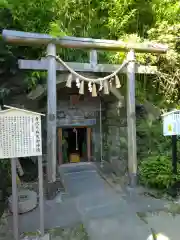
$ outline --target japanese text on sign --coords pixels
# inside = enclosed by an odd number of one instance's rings
[[[15,112],[15,114],[4,114],[0,115],[0,159],[7,158],[25,157],[32,156],[38,156],[42,155],[42,150],[41,127],[41,117],[38,115],[33,115],[24,113],[20,114]]]

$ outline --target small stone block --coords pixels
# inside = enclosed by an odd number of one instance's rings
[[[45,234],[44,236],[40,237],[40,240],[50,240],[50,234]]]
[[[47,188],[46,195],[48,200],[51,200],[55,198],[56,196],[63,188],[62,184],[60,180],[56,180],[58,181],[51,183],[47,183],[46,190]]]

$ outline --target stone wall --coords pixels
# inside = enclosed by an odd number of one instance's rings
[[[109,162],[114,170],[118,175],[122,175],[126,172],[127,164],[127,130],[126,107],[119,107],[119,102],[114,99],[114,102],[102,101],[102,128],[103,150],[103,159]],[[101,147],[100,143],[101,139],[100,128],[100,100],[98,97],[90,100],[87,98],[80,102],[75,108],[69,107],[69,100],[59,100],[57,104],[57,127],[69,127],[73,126],[72,122],[76,123],[80,125],[86,125],[87,119],[96,120],[95,124],[91,125],[92,131],[92,156],[93,160],[99,162],[101,158]],[[44,151],[46,154],[46,120],[44,117],[43,129],[43,133],[44,137],[43,146]]]
[[[127,172],[128,162],[128,148],[127,125],[127,110],[125,105],[120,107],[120,105],[116,99],[113,103],[106,104],[106,114],[105,119],[103,122],[103,132],[104,160],[110,163],[112,167],[114,172],[118,175],[123,175]],[[140,123],[144,123],[142,121],[146,119],[152,119],[152,116],[149,117],[150,114],[153,115],[154,119],[159,115],[159,111],[150,103],[148,103],[148,107],[146,107],[147,103],[143,105],[136,103],[136,122],[137,134],[136,138],[137,144],[137,153],[138,161],[144,153],[146,153],[150,146],[147,142],[144,137],[147,137],[146,133],[147,129],[144,127],[143,131],[138,127]]]
[[[127,142],[127,125],[126,112],[126,108],[124,107],[119,107],[118,101],[113,102],[115,103],[111,103],[107,104],[106,109],[106,116],[104,121],[103,122],[103,131],[104,155],[104,159],[110,163],[114,171],[115,172],[119,175],[124,175],[127,170],[127,155],[128,151]]]

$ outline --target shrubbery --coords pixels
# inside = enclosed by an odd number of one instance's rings
[[[140,183],[149,187],[160,189],[166,189],[174,183],[180,180],[180,164],[178,164],[178,171],[177,175],[173,174],[172,171],[172,165],[171,160],[169,157],[165,156],[151,156],[141,161],[139,165],[139,175]]]

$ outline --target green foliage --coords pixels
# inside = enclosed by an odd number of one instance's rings
[[[0,168],[1,170],[5,170],[8,176],[7,176],[8,178],[11,174],[10,161],[9,159],[1,159],[0,162]]]
[[[9,95],[10,91],[9,89],[5,88],[0,88],[0,100],[2,100]]]
[[[157,56],[153,56],[152,54],[144,53],[136,53],[136,58],[137,62],[142,64],[147,65],[151,64],[153,65],[155,64],[157,60]],[[140,43],[151,42],[147,39],[145,39],[141,37],[134,33],[135,34],[125,34],[123,35],[118,39],[126,43]],[[123,61],[126,57],[127,52],[118,52],[109,56],[109,60],[114,63],[116,63],[123,62]]]
[[[151,156],[145,159],[140,163],[139,168],[139,172],[140,182],[144,185],[154,188],[162,189],[166,189],[174,183],[179,180],[180,180],[180,164],[178,164],[178,174],[176,175],[173,174],[172,171],[171,161],[169,157],[165,156],[159,156],[151,155]]]
[[[114,3],[109,11],[109,24],[108,24],[112,35],[119,38],[119,36],[125,33],[138,33],[138,35],[145,36],[147,31],[153,23],[153,12],[152,8],[151,1],[137,0],[139,1],[131,0],[128,1],[124,0],[116,0],[118,1],[114,1]]]
[[[71,35],[85,37],[102,37],[107,36],[107,26],[106,26],[108,14],[108,9],[110,2],[109,0],[101,1],[96,0],[92,1],[86,0],[60,0],[62,1],[57,1],[58,10],[57,11],[57,21],[59,25],[59,28],[63,31],[68,35],[70,34]]]
[[[166,21],[170,24],[178,23],[180,19],[180,2],[176,0],[170,0],[172,1],[166,0],[153,0],[152,3],[152,7],[154,14],[154,16],[156,23],[161,23],[162,21]]]
[[[77,0],[42,0],[38,2],[34,0],[30,1],[26,0],[1,0],[1,5],[3,6],[0,10],[0,27],[32,32],[49,33],[55,36],[61,36],[68,35],[85,37],[104,38],[115,38],[132,41],[131,34],[136,35],[142,38],[138,40],[143,41],[142,37],[146,37],[153,39],[148,33],[150,29],[163,21],[168,21],[168,24],[174,24],[178,22],[179,10],[179,1],[155,0],[137,0],[129,0],[131,1],[121,0],[114,1],[106,0],[101,1]],[[12,50],[13,56],[22,55],[28,58],[37,58],[43,56],[44,49],[39,50],[31,48],[13,47]],[[81,60],[87,60],[87,55],[83,51],[67,50],[61,50],[63,49],[57,51],[66,60],[72,61],[72,59]],[[111,61],[114,58],[119,62],[122,58],[123,54],[117,54],[113,58],[114,54],[111,53],[105,54],[104,53],[100,55],[101,60],[110,58]],[[150,56],[144,54],[137,57],[138,61],[146,63]],[[153,62],[151,54],[151,60],[149,63],[157,63],[157,58],[153,56]]]
[[[11,170],[10,159],[1,159],[0,162],[0,175],[1,179],[0,188],[3,189],[7,190],[7,187],[11,186]]]
[[[138,121],[137,122],[137,131],[138,141],[137,141],[139,157],[142,158],[146,157],[152,154],[156,154],[158,155],[164,152],[164,151],[166,147],[166,152],[169,148],[170,151],[170,144],[168,140],[168,138],[164,138],[164,137],[162,134],[162,123],[153,122],[149,119],[148,118],[146,119],[141,119]],[[146,144],[143,143],[147,142],[146,143]]]
[[[167,21],[163,21],[154,28],[152,28],[149,32],[149,38],[152,40],[166,44],[168,44],[169,48],[169,50],[166,55],[161,55],[161,56],[157,58],[157,62],[156,63],[159,69],[159,73],[157,77],[156,81],[159,82],[159,91],[160,93],[165,95],[167,104],[171,103],[176,102],[177,106],[179,104],[180,94],[178,90],[180,86],[180,74],[179,70],[180,64],[180,50],[179,46],[180,42],[178,37],[180,32],[180,26],[179,22],[178,24],[169,25]]]
[[[28,93],[29,92],[32,90],[36,88],[37,84],[46,84],[47,80],[46,81],[47,77],[47,73],[45,72],[41,72],[35,71],[37,72],[29,72],[25,78],[24,81],[25,88],[26,88]]]
[[[153,122],[147,115],[147,119],[138,119],[137,122],[137,138],[138,156],[140,160],[144,159],[150,155],[157,155],[155,156],[165,155],[169,157],[171,157],[172,151],[171,141],[171,137],[164,137],[163,134],[163,126],[162,121],[157,120]],[[177,141],[177,156],[179,160],[180,158],[180,141]]]
[[[56,5],[56,1],[47,0],[39,1],[31,0],[33,1],[23,0],[7,0],[8,6],[8,8],[11,13],[11,14],[13,21],[14,28],[17,28],[18,30],[36,32],[47,33],[49,28],[49,25],[50,21],[56,17],[55,7]]]
[[[149,187],[160,189],[166,189],[176,181],[180,180],[180,165],[178,162],[178,174],[176,175],[172,174],[172,165],[171,161],[172,157],[172,141],[171,137],[163,137],[163,128],[162,121],[156,120],[157,121],[152,120],[148,114],[145,119],[137,119],[137,141],[139,165],[139,171],[140,183]],[[180,142],[178,139],[177,144],[177,159],[180,159]]]
[[[180,48],[180,41],[178,37],[180,33],[179,23],[180,21],[180,5],[179,1],[175,0],[170,1],[166,0],[139,1],[132,1],[119,0],[114,2],[111,9],[109,9],[108,25],[110,30],[110,35],[126,42],[138,42],[151,41],[168,44],[169,50],[167,54],[158,56],[153,54],[136,54],[137,61],[143,64],[157,65],[159,72],[156,77],[152,82],[155,89],[156,89],[155,94],[150,94],[154,98],[157,94],[163,96],[164,94],[164,105],[168,106],[171,104],[179,105],[180,94],[178,90],[180,82],[179,68],[180,60],[179,62],[180,54],[179,50]],[[139,84],[137,88],[138,92],[145,96],[147,92],[151,92],[152,88],[149,84],[144,87],[144,80],[143,84]],[[118,53],[110,56],[110,60],[117,63],[122,61],[125,57],[125,53]]]
[[[0,8],[3,8],[8,6],[7,1],[5,0],[0,0]]]

